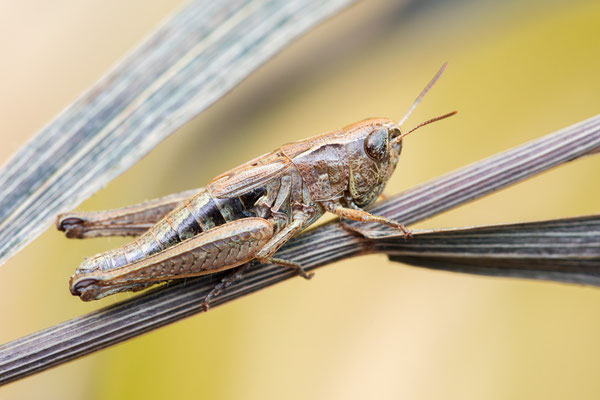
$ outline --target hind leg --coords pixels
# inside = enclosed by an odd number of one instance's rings
[[[273,236],[273,229],[269,221],[261,218],[251,217],[233,221],[216,227],[154,254],[118,267],[110,267],[110,258],[104,252],[84,261],[70,280],[71,294],[79,296],[85,301],[97,299],[119,292],[135,290],[152,284],[177,279],[205,275],[233,268],[251,261]]]
[[[94,212],[76,212],[61,214],[57,217],[56,225],[58,230],[64,231],[68,238],[83,238],[113,236],[139,236],[161,219],[183,201],[198,193],[201,189],[194,189],[152,200],[142,203],[118,209]]]

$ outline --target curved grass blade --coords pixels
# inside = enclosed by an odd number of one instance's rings
[[[188,4],[159,28],[110,72],[34,137],[0,170],[0,265],[48,227],[59,213],[69,211],[134,164],[176,129],[220,98],[238,83],[304,31],[354,1],[350,0],[225,0],[219,1],[197,0]]]

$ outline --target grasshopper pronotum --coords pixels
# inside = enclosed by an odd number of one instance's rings
[[[122,291],[137,291],[157,283],[174,279],[208,274],[236,267],[254,260],[292,268],[305,278],[312,277],[296,262],[275,257],[276,251],[292,237],[310,225],[326,212],[357,221],[381,223],[399,229],[409,238],[410,232],[399,223],[380,216],[372,215],[361,209],[377,200],[394,171],[402,146],[402,139],[411,132],[429,123],[451,116],[454,112],[429,120],[402,134],[400,127],[445,69],[445,63],[399,123],[387,118],[373,118],[358,122],[341,129],[289,144],[248,162],[213,179],[205,188],[181,193],[127,208],[102,212],[72,213],[59,216],[56,225],[70,237],[120,236],[138,236],[135,241],[85,260],[70,279],[70,292],[86,301],[97,299]]]

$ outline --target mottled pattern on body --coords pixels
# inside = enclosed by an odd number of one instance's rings
[[[394,168],[401,148],[400,140],[393,142],[400,134],[400,129],[393,121],[386,119],[370,119],[306,140],[285,145],[279,149],[252,160],[213,179],[205,188],[176,206],[153,226],[135,240],[117,249],[105,252],[85,261],[71,279],[71,291],[86,301],[124,290],[137,290],[159,281],[205,274],[237,266],[255,259],[276,263],[297,269],[302,276],[309,277],[297,263],[272,257],[281,246],[299,232],[316,221],[326,210],[344,217],[363,221],[372,220],[396,227],[401,225],[381,217],[374,217],[359,209],[373,202],[382,191]]]

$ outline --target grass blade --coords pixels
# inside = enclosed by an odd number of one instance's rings
[[[485,275],[549,280],[600,286],[600,215],[529,223],[419,232],[415,234],[413,240],[408,241],[397,237],[380,238],[375,240],[375,251],[388,254],[391,260],[428,268]]]
[[[71,210],[118,175],[125,171],[183,124],[216,101],[267,60],[309,28],[353,1],[349,0],[320,1],[316,0],[226,0],[220,1],[198,0],[190,3],[167,21],[101,80],[34,137],[0,171],[0,265],[48,227],[59,213]]]

